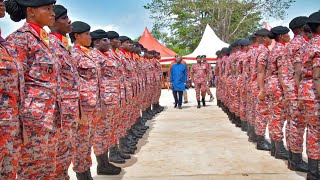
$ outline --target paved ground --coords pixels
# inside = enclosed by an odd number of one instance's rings
[[[161,100],[161,104],[167,107],[166,111],[160,114],[153,120],[149,122],[151,128],[140,142],[138,151],[127,164],[123,165],[124,170],[121,175],[112,177],[108,176],[96,176],[96,161],[91,169],[94,179],[99,180],[107,179],[116,180],[124,179],[125,180],[218,180],[220,179],[227,180],[300,180],[305,179],[305,174],[289,171],[285,161],[277,160],[270,156],[268,152],[264,152],[256,150],[254,145],[248,142],[246,135],[228,121],[227,116],[216,106],[216,102],[208,103],[208,107],[196,109],[195,94],[193,88],[189,92],[189,103],[185,105],[182,110],[173,108],[171,91],[163,90]],[[70,168],[71,179],[76,179],[74,174]]]

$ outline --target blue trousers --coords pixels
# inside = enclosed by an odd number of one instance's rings
[[[182,106],[183,92],[184,91],[173,91],[173,95],[175,100],[175,105],[178,105],[180,108]]]

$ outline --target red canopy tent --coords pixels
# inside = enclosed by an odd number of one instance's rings
[[[145,30],[139,41],[139,43],[143,45],[143,46],[149,50],[155,50],[161,54],[161,57],[172,57],[176,55],[176,53],[170,49],[163,45],[154,38],[148,29],[149,28],[145,28]]]

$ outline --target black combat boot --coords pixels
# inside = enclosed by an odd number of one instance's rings
[[[197,101],[198,105],[197,108],[201,108],[200,101],[200,100]]]
[[[93,177],[92,179],[90,168],[88,170],[82,173],[76,173],[77,180],[93,180]]]
[[[88,180],[87,171],[86,172],[80,173],[76,173],[77,180]]]
[[[125,144],[121,143],[121,141],[118,142],[120,142],[118,147],[117,145],[116,147],[116,151],[120,157],[124,159],[124,160],[132,158],[131,157],[131,156],[127,154],[134,154],[134,149]]]
[[[302,153],[294,153],[289,151],[289,156],[288,167],[290,170],[302,172],[308,172],[308,163],[304,162],[302,158]]]
[[[91,173],[90,168],[86,171],[87,177],[88,180],[93,180]]]
[[[133,138],[134,137],[130,134],[129,133],[126,137],[125,135],[125,138],[128,144],[135,146],[137,143],[138,145],[138,140]]]
[[[316,160],[314,159],[308,158],[308,165],[309,171],[307,175],[307,180],[320,180],[320,169],[319,169],[320,167],[319,166],[320,160]]]
[[[112,162],[119,164],[123,164],[125,163],[125,159],[124,159],[121,157],[120,156],[116,149],[116,145],[112,147],[111,147],[109,151],[109,161]]]
[[[245,132],[247,131],[248,127],[248,125],[247,121],[245,121],[241,120],[241,130]]]
[[[206,105],[205,98],[202,98],[202,104],[205,108]]]
[[[276,150],[275,143],[272,139],[271,137],[271,156],[273,156],[274,158]]]
[[[107,158],[108,158],[108,155],[106,155],[108,152],[105,153],[99,156],[96,156],[97,162],[98,163],[97,168],[97,174],[100,175],[116,175],[120,174],[121,170],[121,168],[117,167],[110,163],[109,162]]]
[[[156,115],[157,113],[158,115],[159,111],[156,105],[157,104],[152,104],[152,111],[151,109],[152,113],[152,114]]]
[[[165,108],[159,104],[158,105],[159,107],[161,112],[164,111]]]
[[[266,140],[264,136],[257,136],[257,144],[256,148],[259,150],[267,151],[271,151],[271,144]]]
[[[289,156],[288,152],[284,146],[284,144],[282,140],[280,141],[275,142],[275,155],[274,155],[276,159],[279,159],[288,160]]]
[[[147,109],[147,113],[152,117],[155,115],[151,108],[151,104]]]
[[[250,129],[249,135],[247,136],[249,136],[248,141],[253,143],[257,143],[258,142],[258,138],[255,131],[255,126],[254,125],[250,125],[251,128]]]
[[[149,113],[148,115],[147,110],[143,111],[142,112],[142,116],[144,119],[151,120],[153,118]]]
[[[240,117],[236,116],[235,117],[235,126],[237,127],[241,127],[241,121]]]
[[[211,94],[209,102],[212,102],[214,100],[214,96],[212,95]]]
[[[139,124],[140,125],[142,130],[145,130],[150,129],[148,128],[150,127],[145,125],[145,122],[140,116],[137,120],[137,124]]]
[[[138,138],[142,138],[143,137],[143,133],[141,133],[137,131],[134,129],[130,129],[131,133],[136,137]]]

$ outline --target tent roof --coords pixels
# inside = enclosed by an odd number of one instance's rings
[[[143,45],[143,46],[149,50],[155,50],[161,53],[161,57],[171,57],[176,55],[176,53],[170,49],[158,42],[152,35],[148,29],[149,28],[145,28],[145,30],[139,41],[139,43]]]
[[[226,43],[221,40],[220,39],[215,33],[209,25],[207,25],[205,29],[204,33],[200,42],[198,46],[194,51],[194,52],[184,57],[187,58],[195,58],[199,55],[206,55],[208,59],[215,59],[216,57],[216,51],[220,50],[224,47],[229,47],[229,44]]]

